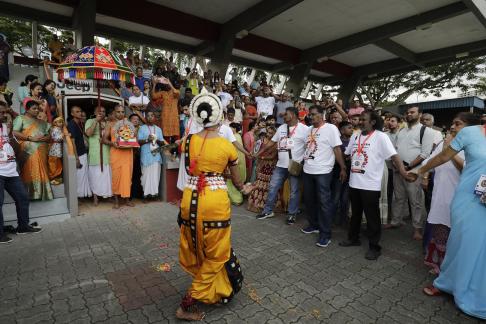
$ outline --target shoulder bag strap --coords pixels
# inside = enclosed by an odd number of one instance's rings
[[[287,139],[291,138],[290,137],[290,128],[288,124],[287,125]],[[292,156],[291,149],[287,149],[289,156],[289,160],[292,160]]]

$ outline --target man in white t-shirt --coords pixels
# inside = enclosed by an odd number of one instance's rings
[[[215,94],[220,98],[223,108],[224,111],[228,110],[227,109],[227,107],[233,99],[233,96],[229,93],[228,93],[225,85],[223,84],[220,91],[219,91]]]
[[[271,140],[259,152],[256,157],[260,156],[270,150],[278,149],[278,159],[276,167],[273,172],[270,183],[266,202],[262,213],[256,216],[257,219],[266,219],[274,216],[273,210],[279,191],[288,177],[290,184],[290,198],[288,210],[287,224],[291,225],[295,223],[296,217],[298,212],[300,192],[299,187],[299,177],[290,175],[288,170],[290,158],[296,162],[301,163],[303,158],[308,128],[307,126],[298,122],[298,112],[296,107],[287,107],[284,118],[285,124],[280,126]]]
[[[264,87],[263,92],[263,96],[259,96],[255,98],[255,100],[257,107],[257,111],[258,115],[263,117],[264,119],[268,116],[273,114],[275,106],[275,98],[271,95],[271,91],[268,87]]]
[[[150,101],[148,97],[144,95],[144,94],[141,90],[137,85],[133,85],[133,96],[129,96],[129,108],[141,118],[143,118],[145,109],[149,102]]]
[[[346,169],[340,145],[342,144],[339,131],[335,125],[324,122],[324,109],[320,106],[315,105],[310,107],[309,112],[309,116],[312,121],[312,125],[307,132],[304,156],[303,178],[304,186],[304,199],[308,221],[309,225],[301,231],[306,234],[319,233],[319,238],[316,245],[320,247],[327,247],[331,241],[331,229],[333,214],[331,191],[332,171],[336,161],[340,167],[340,181],[344,182],[347,176]]]
[[[10,144],[10,134],[11,130],[8,125],[4,123],[0,125],[0,244],[4,243],[8,243],[13,240],[4,233],[4,229],[3,206],[5,191],[8,192],[15,202],[17,214],[17,219],[18,223],[17,234],[36,233],[41,231],[42,229],[38,227],[33,227],[29,225],[29,197],[24,185],[17,171],[17,167],[14,150]],[[8,108],[4,102],[0,102],[0,121],[3,121]],[[35,136],[30,139],[33,141]]]
[[[353,135],[344,154],[351,156],[351,169],[349,185],[350,187],[349,194],[351,202],[352,212],[348,233],[348,239],[338,244],[343,247],[358,246],[361,244],[359,237],[362,215],[364,211],[367,222],[367,230],[369,242],[369,249],[366,254],[365,258],[369,260],[376,260],[381,253],[381,247],[379,243],[381,236],[381,220],[380,215],[379,202],[381,191],[381,185],[385,160],[391,159],[397,168],[401,177],[408,178],[403,165],[388,135],[380,131],[383,125],[381,117],[375,112],[369,111],[365,111],[360,116],[361,133]]]

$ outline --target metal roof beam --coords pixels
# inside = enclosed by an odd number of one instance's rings
[[[224,42],[234,38],[239,32],[245,31],[247,32],[253,29],[290,8],[303,1],[304,0],[263,0],[234,17],[220,26],[220,35],[217,43]],[[205,42],[198,51],[202,53],[206,53],[211,51],[210,47],[214,47],[214,42]],[[243,37],[247,35],[242,35]]]
[[[452,46],[450,47],[439,49],[417,54],[417,58],[416,63],[424,66],[431,63],[443,60],[454,61],[457,55],[466,57],[470,56],[471,52],[476,52],[482,50],[486,50],[486,40],[482,40],[465,44]],[[409,67],[410,63],[403,59],[399,58],[365,65],[358,67],[355,70],[358,75],[365,76],[383,73]]]
[[[469,10],[463,2],[457,2],[452,4],[399,20],[379,26],[319,45],[313,47],[303,51],[301,58],[301,62],[312,62],[322,57],[329,57],[388,38],[416,29],[418,26],[430,23],[434,23],[466,13]]]
[[[278,15],[303,1],[304,0],[263,0],[234,17],[227,22],[223,24],[222,29],[223,32],[227,32],[234,35],[243,30],[249,31],[264,23],[274,17]]]
[[[70,29],[72,28],[72,18],[69,16],[65,16],[41,10],[31,8],[11,3],[0,1],[0,15],[14,18],[27,20],[36,21],[41,24],[58,27]]]
[[[471,11],[481,23],[486,29],[486,1],[482,0],[462,0],[464,3]]]
[[[232,64],[241,65],[254,68],[257,69],[267,71],[271,71],[273,65],[269,64],[260,62],[240,57],[232,55],[231,58],[231,62]]]
[[[375,42],[374,44],[379,47],[405,60],[410,63],[415,64],[417,64],[417,57],[416,53],[413,52],[401,45],[389,39],[385,39]]]
[[[272,68],[271,72],[276,73],[281,73],[281,75],[284,71],[287,72],[289,71],[287,70],[292,70],[294,65],[288,62],[282,62],[273,65]]]
[[[194,49],[195,55],[200,56],[206,56],[213,51],[214,51],[215,47],[215,45],[213,42],[207,41],[203,41],[201,44],[197,45]]]
[[[95,31],[97,35],[114,38],[127,41],[139,43],[153,47],[155,47],[173,50],[190,54],[193,54],[194,50],[194,47],[190,45],[177,42],[156,37],[145,34],[134,32],[129,31],[115,27],[101,24],[96,24]]]

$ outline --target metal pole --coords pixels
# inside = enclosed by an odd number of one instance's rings
[[[140,61],[143,62],[143,61],[145,54],[145,47],[144,45],[140,45],[139,56]]]
[[[32,29],[32,52],[33,58],[38,58],[37,48],[38,42],[38,25],[37,21],[32,21],[31,25]]]

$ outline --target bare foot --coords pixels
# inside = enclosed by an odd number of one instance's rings
[[[392,224],[386,224],[382,227],[385,229],[396,229],[400,227],[402,226],[400,224],[396,225]]]
[[[135,205],[132,201],[128,200],[126,202],[126,206],[132,207],[136,206]]]
[[[200,311],[196,310],[192,312],[188,311],[184,311],[181,307],[178,307],[177,311],[176,309],[176,317],[179,319],[189,321],[200,321],[205,317],[205,313]]]
[[[115,202],[112,208],[115,209],[119,209],[120,207],[118,202]]]
[[[423,239],[423,238],[422,234],[421,234],[419,229],[415,229],[413,237],[413,240],[419,241]]]
[[[93,195],[93,202],[94,206],[98,206],[99,202],[97,195]]]
[[[442,294],[440,290],[436,288],[432,285],[430,285],[428,286],[423,288],[423,292],[427,295],[432,297],[441,295]]]

